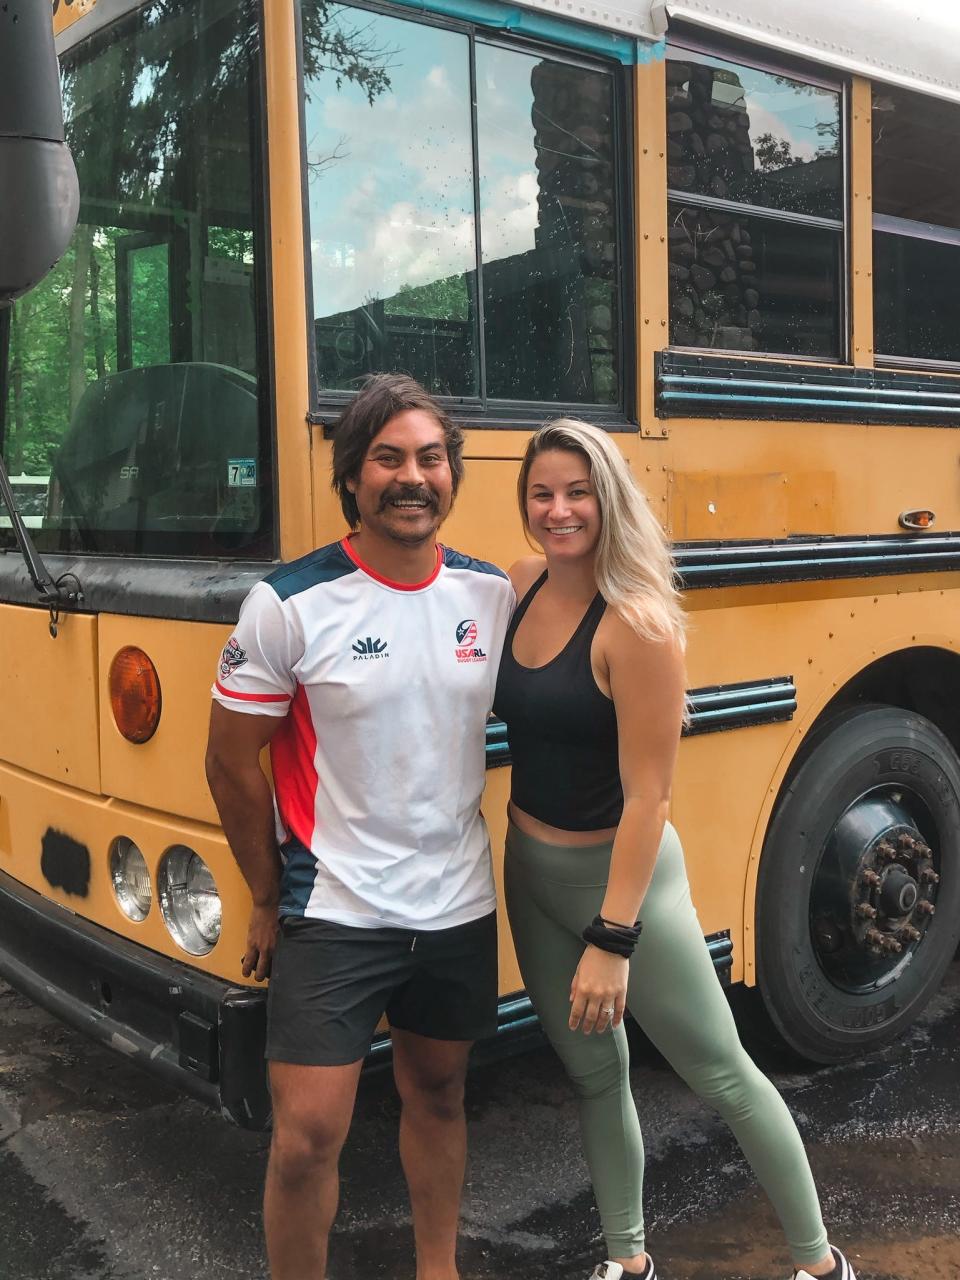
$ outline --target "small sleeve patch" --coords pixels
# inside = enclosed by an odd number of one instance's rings
[[[246,652],[238,643],[237,638],[233,635],[224,648],[220,659],[220,677],[224,680],[230,677],[230,675],[248,660]]]

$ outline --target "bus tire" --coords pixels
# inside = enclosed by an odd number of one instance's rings
[[[756,923],[758,984],[765,1009],[781,1040],[803,1057],[818,1063],[840,1062],[893,1040],[914,1021],[935,992],[960,942],[960,761],[949,740],[931,721],[910,711],[888,706],[862,706],[841,713],[816,735],[804,759],[781,796],[765,840],[758,883]]]

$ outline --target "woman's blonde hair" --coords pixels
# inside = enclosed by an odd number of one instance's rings
[[[602,520],[595,562],[596,586],[605,600],[642,638],[653,640],[671,639],[684,648],[686,623],[675,579],[674,564],[668,541],[621,453],[602,430],[581,420],[562,418],[545,424],[529,439],[518,477],[518,499],[523,527],[528,537],[532,537],[527,516],[527,490],[530,470],[537,455],[554,450],[578,453],[587,461]]]

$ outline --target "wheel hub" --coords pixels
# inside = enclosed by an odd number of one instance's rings
[[[839,985],[856,990],[888,981],[921,942],[936,908],[935,904],[939,877],[935,869],[933,852],[899,792],[874,791],[860,798],[841,816],[830,835],[816,873],[811,900],[811,934],[822,967]]]

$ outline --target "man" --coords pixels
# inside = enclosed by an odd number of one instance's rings
[[[338,1158],[349,1128],[361,1066],[379,1018],[386,1013],[392,1029],[394,1072],[402,1103],[400,1151],[412,1203],[418,1280],[456,1280],[455,1243],[466,1148],[463,1089],[469,1045],[496,1029],[496,908],[488,837],[479,806],[485,775],[484,731],[514,592],[501,571],[437,545],[437,534],[463,478],[463,434],[419,385],[403,375],[373,376],[340,418],[334,439],[333,481],[352,535],[280,568],[251,590],[219,665],[206,769],[223,827],[254,899],[242,972],[261,980],[270,974],[267,1047],[275,1119],[263,1210],[273,1280],[323,1280],[338,1191]],[[270,742],[278,821],[259,752]]]

